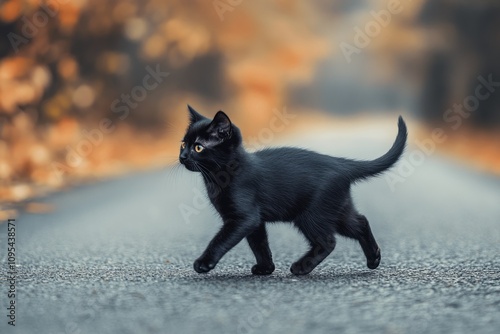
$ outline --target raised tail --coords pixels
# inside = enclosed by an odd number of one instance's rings
[[[408,135],[407,131],[407,127],[401,115],[398,120],[398,134],[393,145],[387,153],[377,159],[370,161],[361,161],[351,160],[349,164],[349,172],[348,174],[352,182],[353,182],[365,179],[369,177],[377,176],[393,166],[401,157],[405,149]]]

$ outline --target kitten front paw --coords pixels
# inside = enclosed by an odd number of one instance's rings
[[[213,269],[215,267],[216,263],[203,259],[197,259],[194,263],[194,270],[198,273],[206,273]]]
[[[381,259],[381,255],[380,248],[378,248],[375,254],[375,258],[370,260],[367,260],[367,265],[369,269],[375,269],[379,266]]]
[[[267,265],[257,264],[253,266],[251,270],[253,275],[269,275],[273,273],[275,269],[275,265],[273,264]]]

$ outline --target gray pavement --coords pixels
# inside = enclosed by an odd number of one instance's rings
[[[201,253],[220,223],[213,209],[193,200],[201,186],[198,176],[181,169],[165,169],[79,187],[53,195],[43,200],[56,206],[56,212],[44,215],[22,214],[17,220],[16,238],[18,270],[16,328],[7,325],[6,256],[1,257],[0,333],[378,333],[499,333],[500,326],[500,180],[457,166],[448,160],[432,156],[405,182],[392,191],[383,177],[355,185],[354,195],[358,208],[370,220],[374,234],[382,250],[382,261],[378,270],[372,271],[366,268],[362,250],[354,241],[340,239],[336,249],[311,275],[294,278],[288,268],[307,248],[303,238],[288,225],[278,224],[269,227],[270,242],[277,270],[269,277],[251,276],[250,269],[255,261],[246,243],[242,243],[225,256],[215,270],[206,275],[195,274],[191,264]],[[373,158],[383,153],[391,144],[396,127],[382,140],[375,132],[372,138],[318,133],[292,139],[301,146],[329,153],[359,158]],[[6,223],[0,226],[0,249],[6,254]],[[192,207],[197,211],[186,221],[181,214],[180,207]]]

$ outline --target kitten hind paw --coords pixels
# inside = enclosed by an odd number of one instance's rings
[[[367,265],[369,269],[375,269],[379,266],[381,259],[381,254],[380,249],[377,249],[375,259],[367,261]]]
[[[211,262],[198,259],[194,262],[193,268],[194,266],[194,270],[198,273],[206,273],[213,269],[214,268],[216,264],[212,262]]]
[[[269,275],[273,273],[275,269],[275,265],[273,264],[267,265],[257,264],[253,266],[251,270],[253,275]]]
[[[306,275],[310,273],[314,268],[315,267],[311,268],[310,267],[300,262],[294,262],[290,268],[291,273],[295,275]]]

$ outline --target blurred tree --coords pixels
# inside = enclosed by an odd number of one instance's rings
[[[426,57],[426,67],[422,97],[422,112],[424,117],[432,121],[442,121],[443,112],[456,103],[461,104],[467,96],[474,96],[476,88],[480,84],[478,76],[487,79],[491,76],[495,82],[500,82],[500,14],[500,3],[495,0],[467,1],[432,0],[426,2],[421,12],[419,20],[427,29],[427,38],[431,44]],[[480,102],[477,110],[472,113],[468,121],[474,125],[482,127],[500,126],[500,86],[487,100]]]
[[[275,108],[281,108],[285,105],[289,83],[310,81],[317,61],[328,53],[328,45],[324,38],[315,35],[314,30],[323,16],[321,10],[309,3],[298,0],[281,0],[273,2],[227,2],[222,13],[212,1],[152,0],[74,0],[70,1],[48,0],[7,0],[0,2],[0,32],[5,38],[0,39],[0,197],[20,200],[30,196],[30,191],[16,192],[15,184],[33,182],[43,186],[60,186],[65,182],[53,167],[53,162],[66,163],[69,154],[82,147],[91,131],[96,129],[104,118],[111,119],[116,130],[100,139],[81,156],[81,163],[65,170],[65,175],[93,176],[101,172],[109,174],[123,170],[123,164],[148,164],[152,155],[164,152],[168,143],[177,150],[178,135],[172,125],[179,119],[185,120],[185,105],[189,102],[205,111],[214,111],[223,108],[240,118],[242,126],[265,124]],[[130,102],[125,101],[135,91],[144,90],[144,79],[151,69],[171,74],[158,87],[147,91],[147,97]]]

